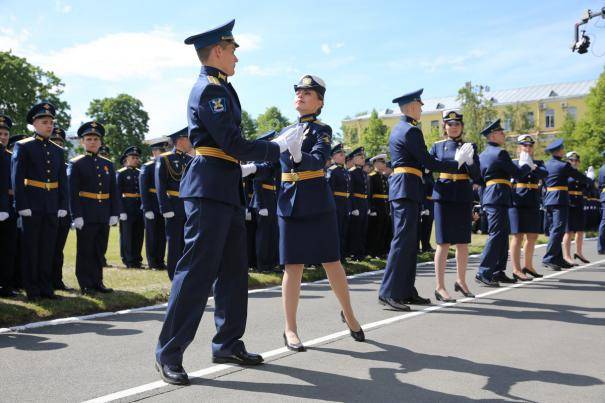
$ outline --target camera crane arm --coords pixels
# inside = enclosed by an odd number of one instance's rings
[[[601,17],[605,19],[605,6],[598,11],[594,12],[590,10],[591,9],[586,10],[581,20],[575,24],[575,33],[574,42],[572,46],[572,52],[576,51],[580,54],[586,53],[590,45],[590,41],[589,37],[585,35],[585,31],[584,29],[580,35],[580,26],[587,24],[590,19],[598,17]]]

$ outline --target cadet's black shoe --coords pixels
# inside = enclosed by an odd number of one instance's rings
[[[532,278],[528,277],[523,277],[519,276],[515,273],[513,273],[513,278],[518,281],[525,282],[527,282],[532,281]]]
[[[439,301],[447,303],[452,303],[456,302],[456,299],[449,297],[451,298],[447,298],[443,297],[439,291],[435,290],[435,296],[438,302]]]
[[[81,288],[81,293],[84,295],[93,295],[97,293],[97,290],[89,287],[85,287]]]
[[[36,294],[28,294],[27,296],[27,300],[31,302],[36,302],[40,300],[41,298],[41,296]]]
[[[111,288],[106,287],[106,286],[102,284],[97,287],[96,288],[97,291],[103,293],[112,293],[114,290]]]
[[[423,305],[427,305],[431,304],[431,300],[429,298],[425,298],[418,296],[420,295],[416,295],[412,297],[404,300],[404,303],[408,304]]]
[[[564,260],[561,264],[561,267],[564,268],[571,268],[577,266],[578,266],[578,264],[572,263]]]
[[[522,272],[527,275],[528,274],[534,277],[535,278],[541,278],[544,276],[534,271],[530,270],[526,268],[524,268],[523,267]]]
[[[517,282],[517,280],[513,278],[509,278],[504,272],[497,272],[497,273],[493,275],[492,279],[500,283],[504,283],[513,284]]]
[[[41,298],[46,299],[56,300],[59,299],[59,296],[58,296],[53,293],[47,293],[45,294],[41,294]]]
[[[390,298],[385,298],[379,297],[379,303],[382,305],[387,306],[396,310],[401,311],[411,311],[411,308],[405,304],[402,300]]]
[[[340,315],[342,322],[346,324],[349,329],[351,337],[357,342],[361,342],[365,341],[365,335],[363,330],[360,325],[360,329],[357,331],[353,331],[348,324],[344,315],[343,310],[342,312],[341,310]]]
[[[18,293],[10,289],[6,289],[4,288],[0,290],[0,297],[7,298],[13,298],[19,295]]]
[[[494,287],[495,288],[499,287],[499,283],[498,282],[491,279],[489,279],[479,274],[478,273],[475,277],[475,281],[480,284],[490,287]]]
[[[284,343],[287,348],[288,349],[292,351],[299,352],[305,352],[306,350],[305,346],[300,342],[298,343],[290,343],[287,338],[285,332],[283,334]]]
[[[574,259],[577,259],[586,264],[590,263],[590,261],[585,258],[581,256],[576,253],[574,255]]]
[[[244,350],[225,356],[213,356],[212,361],[213,363],[222,364],[235,364],[247,366],[251,366],[260,365],[264,360],[262,356],[258,354],[250,353]]]
[[[456,292],[461,292],[465,297],[470,298],[475,298],[475,295],[470,292],[470,291],[468,292],[464,291],[463,287],[457,282],[455,282],[455,286],[454,288]]]
[[[560,265],[552,263],[542,262],[543,265],[548,268],[554,271],[561,271],[562,269],[562,267]]]
[[[66,286],[62,281],[61,283],[60,283],[53,287],[56,290],[64,291],[71,292],[69,291],[74,291],[74,289]]]
[[[156,361],[155,366],[161,377],[166,383],[174,385],[189,385],[190,383],[188,376],[184,369],[181,365],[169,365],[161,364]]]

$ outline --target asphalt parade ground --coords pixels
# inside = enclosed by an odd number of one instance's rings
[[[546,278],[496,289],[481,287],[472,280],[479,259],[472,256],[467,277],[469,286],[478,298],[461,300],[453,304],[435,304],[433,264],[419,266],[417,286],[421,295],[432,299],[434,306],[413,306],[413,312],[388,311],[376,303],[381,274],[358,275],[350,280],[354,308],[366,332],[366,343],[355,343],[340,320],[338,304],[325,281],[304,285],[299,308],[299,334],[309,348],[307,352],[294,353],[284,349],[282,340],[283,322],[280,288],[250,292],[248,325],[244,340],[249,351],[264,353],[266,364],[253,368],[211,364],[210,341],[214,332],[211,299],[194,341],[186,352],[184,366],[192,379],[191,387],[173,387],[162,382],[154,368],[154,349],[163,319],[163,308],[155,308],[0,333],[0,401],[72,402],[79,401],[236,401],[240,402],[321,400],[326,401],[480,401],[605,402],[605,256],[596,255],[595,240],[585,243],[585,255],[591,262],[566,271],[556,272],[543,269],[539,263],[545,246],[536,248],[535,266]],[[461,297],[452,290],[455,279],[454,264],[449,262],[445,281],[452,296]]]

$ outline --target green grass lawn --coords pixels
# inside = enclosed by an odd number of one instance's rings
[[[108,263],[116,267],[104,269],[104,282],[109,287],[114,288],[115,292],[110,294],[100,294],[92,296],[84,296],[77,292],[57,292],[61,300],[42,300],[38,302],[28,302],[23,295],[14,299],[0,299],[0,327],[12,326],[37,321],[102,312],[138,307],[166,302],[170,291],[170,282],[166,272],[162,271],[125,269],[119,257],[119,232],[117,227],[112,227],[110,235],[109,244],[106,256]],[[65,248],[64,282],[70,287],[78,289],[75,273],[75,231],[71,231]],[[363,261],[348,263],[345,268],[348,275],[384,269],[385,261],[381,259],[367,259]],[[282,273],[272,273],[268,274],[251,272],[249,276],[249,288],[259,288],[281,284]],[[326,278],[322,268],[309,268],[304,271],[303,281],[308,282]],[[480,253],[486,239],[486,235],[473,235],[469,253]],[[430,253],[423,253],[418,256],[418,262],[430,261],[434,256]],[[546,241],[546,237],[540,237],[540,241]],[[433,232],[432,246],[435,245]],[[453,256],[452,250],[449,255]]]

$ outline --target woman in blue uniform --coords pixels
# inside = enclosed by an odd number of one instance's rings
[[[478,156],[476,152],[476,145],[472,144],[475,151],[472,165],[463,164],[456,173],[440,173],[435,183],[432,196],[434,204],[434,210],[435,232],[437,247],[434,260],[436,277],[436,285],[435,296],[437,300],[448,302],[454,301],[446,290],[444,278],[447,257],[450,245],[455,245],[456,255],[457,279],[454,286],[455,291],[459,291],[466,297],[472,297],[466,282],[466,272],[468,261],[468,245],[471,241],[473,196],[472,181],[476,182],[481,180]],[[452,110],[443,112],[443,126],[446,138],[433,144],[429,154],[440,161],[453,161],[457,150],[464,144],[463,137],[463,115]]]
[[[288,151],[281,154],[282,183],[278,201],[279,244],[280,264],[285,265],[285,270],[282,286],[282,292],[285,315],[285,330],[283,336],[286,347],[294,351],[305,351],[297,332],[296,315],[300,292],[301,281],[304,265],[318,262],[322,262],[332,288],[342,307],[341,318],[349,327],[352,337],[359,342],[365,339],[363,331],[353,312],[351,305],[346,275],[340,261],[339,233],[334,199],[329,185],[325,177],[324,167],[330,157],[332,133],[331,128],[317,120],[323,106],[323,100],[326,88],[323,80],[315,76],[305,74],[294,88],[296,93],[294,103],[299,116],[296,130],[303,130],[302,145],[300,155],[293,155]],[[283,130],[292,130],[292,126]]]
[[[512,206],[508,211],[512,237],[510,245],[510,253],[514,279],[521,281],[530,281],[531,277],[526,276],[543,277],[538,274],[533,266],[533,255],[537,239],[542,227],[542,222],[540,213],[541,195],[539,182],[545,178],[548,174],[543,161],[533,160],[537,167],[520,180],[513,179]],[[519,154],[525,150],[532,158],[534,154],[534,140],[530,135],[524,134],[518,137],[517,141]],[[520,256],[522,244],[523,246],[524,263],[522,268]],[[518,166],[518,160],[512,160]],[[523,245],[524,237],[526,243]]]
[[[575,178],[569,176],[568,183],[568,191],[570,204],[569,209],[569,216],[565,234],[563,238],[563,258],[570,264],[577,266],[573,259],[576,258],[585,263],[590,263],[584,256],[582,248],[583,244],[584,233],[586,222],[584,208],[584,191],[586,184],[582,183]],[[580,156],[576,151],[571,151],[566,154],[567,161],[577,170],[579,170],[580,162]],[[576,244],[576,252],[572,258],[571,251],[571,241],[575,238]]]

